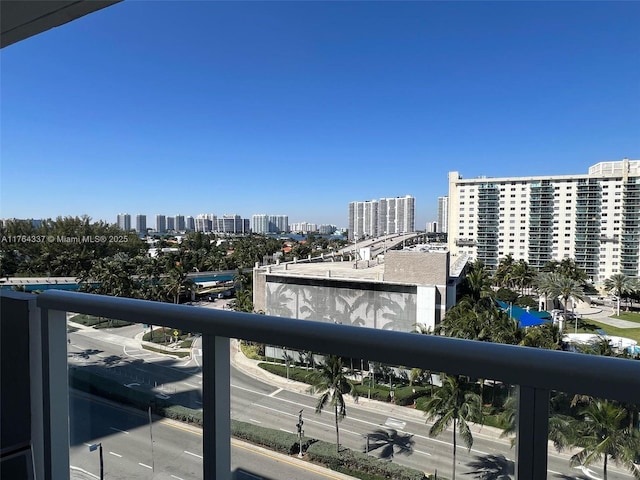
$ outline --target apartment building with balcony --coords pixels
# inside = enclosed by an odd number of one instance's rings
[[[550,261],[572,258],[596,284],[617,273],[633,276],[640,275],[640,161],[625,159],[618,161],[607,161],[591,166],[586,174],[570,175],[464,179],[458,172],[449,172],[448,218],[449,248],[453,256],[465,254],[494,269],[503,257],[511,254],[516,260],[525,259],[532,267],[540,268]]]
[[[364,201],[357,201],[349,203],[349,240],[360,239],[368,237],[376,237],[386,234],[415,232],[415,198],[409,194],[404,197],[382,198],[378,200]]]

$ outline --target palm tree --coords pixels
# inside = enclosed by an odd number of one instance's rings
[[[579,413],[584,417],[578,421],[577,434],[574,445],[583,449],[579,452],[573,455],[570,460],[571,466],[583,465],[587,466],[602,459],[603,463],[603,480],[607,480],[607,465],[609,459],[613,460],[617,465],[621,464],[632,472],[634,478],[640,479],[640,468],[634,463],[635,457],[640,451],[640,434],[635,428],[629,428],[628,413],[625,409],[613,402],[606,400],[597,400],[592,402]]]
[[[620,300],[622,295],[626,295],[638,289],[636,280],[621,273],[613,275],[605,280],[604,285],[605,289],[610,292],[615,294],[617,297],[617,315],[620,316]]]
[[[560,297],[563,301],[564,311],[564,318],[567,319],[568,301],[570,298],[582,301],[585,299],[585,294],[580,282],[556,272],[552,272],[544,275],[540,275],[537,282],[539,291],[549,297],[554,298]]]
[[[469,383],[459,376],[442,375],[442,384],[425,404],[425,412],[428,420],[437,419],[428,432],[430,437],[437,437],[453,423],[453,457],[452,480],[455,480],[456,464],[456,432],[459,433],[465,445],[470,450],[473,443],[473,436],[468,422],[482,422],[481,397],[471,390]]]
[[[535,272],[528,264],[525,260],[519,260],[513,267],[509,275],[514,287],[519,288],[521,295],[524,295],[524,291],[532,286],[536,276]]]
[[[344,372],[344,366],[340,357],[333,355],[329,355],[321,365],[319,369],[309,374],[308,379],[311,382],[310,393],[320,393],[315,410],[319,415],[327,405],[334,407],[336,435],[336,444],[337,452],[339,455],[340,449],[339,423],[346,415],[346,408],[344,395],[349,394],[356,399],[357,395],[354,385],[348,380]]]
[[[466,275],[464,285],[465,289],[473,300],[477,301],[481,298],[491,296],[492,292],[490,285],[491,285],[491,280],[487,271],[481,261],[475,261]]]
[[[494,275],[494,284],[499,287],[506,287],[511,286],[511,272],[515,262],[513,255],[509,254],[501,259]]]

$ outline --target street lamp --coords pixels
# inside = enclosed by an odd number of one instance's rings
[[[92,452],[96,450],[97,449],[99,449],[100,471],[100,480],[104,480],[103,459],[103,451],[102,444],[101,442],[99,443],[90,445],[89,447],[89,451]]]

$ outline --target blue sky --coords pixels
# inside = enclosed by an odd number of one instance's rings
[[[127,1],[1,50],[0,217],[39,218],[83,214],[113,222],[119,212],[148,214],[151,227],[156,213],[194,215],[205,213],[252,215],[258,213],[289,215],[290,222],[306,221],[347,226],[348,202],[408,195],[416,196],[416,228],[436,218],[437,197],[447,194],[447,172],[457,170],[465,177],[486,176],[581,174],[600,160],[640,159],[640,2],[301,2]]]

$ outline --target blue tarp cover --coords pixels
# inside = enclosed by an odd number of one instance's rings
[[[497,299],[496,301],[499,307],[504,311],[508,313],[510,317],[516,319],[519,323],[521,327],[526,327],[540,325],[549,321],[548,319],[540,318],[532,312],[528,312],[523,308],[508,304]],[[535,312],[538,314],[547,312]]]

